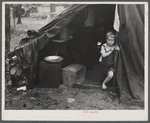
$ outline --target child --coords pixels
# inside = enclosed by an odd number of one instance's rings
[[[114,67],[114,52],[115,50],[119,51],[120,50],[118,45],[114,45],[115,41],[115,37],[114,33],[110,31],[110,33],[109,31],[106,35],[106,43],[102,45],[101,50],[101,56],[99,60],[101,62],[102,62],[103,67],[104,65],[102,72],[105,74],[107,74],[107,76],[103,81],[102,85],[102,89],[106,89],[107,87],[106,88],[106,83],[108,82],[113,78],[115,70]]]

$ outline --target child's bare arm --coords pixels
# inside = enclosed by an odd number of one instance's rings
[[[111,50],[107,52],[105,51],[103,46],[102,45],[101,53],[103,57],[107,57],[109,55],[114,51],[112,50]]]

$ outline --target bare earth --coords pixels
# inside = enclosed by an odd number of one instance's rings
[[[19,91],[16,90],[16,88],[10,88],[6,95],[5,104],[5,109],[8,110],[36,110],[86,110],[142,110],[144,109],[144,105],[139,105],[139,104],[122,101],[119,100],[119,96],[118,92],[113,89],[103,90],[100,88],[95,89],[71,88],[61,85],[58,89],[54,88],[35,88],[31,90]],[[36,30],[40,28],[44,24],[45,20],[46,19],[34,18],[22,18],[22,24],[16,24],[16,31],[13,31],[11,37],[11,49],[12,51],[14,47],[18,45],[19,41],[26,36],[25,32],[29,29],[34,29]]]
[[[108,90],[94,89],[89,89],[73,88],[69,88],[63,85],[62,85],[58,88],[60,89],[52,88],[34,88],[33,90],[21,91],[16,91],[16,87],[11,90],[11,95],[5,97],[8,99],[5,103],[6,103],[5,108],[7,110],[20,110],[18,109],[25,110],[74,110],[141,110],[145,108],[143,106],[139,106],[135,104],[132,103],[121,101],[120,102],[118,94],[113,91]]]

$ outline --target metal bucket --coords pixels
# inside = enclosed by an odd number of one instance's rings
[[[46,56],[42,62],[40,62],[39,81],[40,79],[39,83],[39,87],[46,88],[58,88],[61,83],[62,69],[62,62],[63,58],[59,56],[47,56],[47,58]]]

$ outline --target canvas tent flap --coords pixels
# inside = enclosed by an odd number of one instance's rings
[[[66,24],[72,19],[75,14],[76,14],[81,10],[87,6],[88,5],[84,5],[76,4],[71,6],[66,10],[64,11],[53,19],[51,22],[40,29],[39,30],[39,31],[42,35],[45,31],[49,31],[49,33],[53,32],[54,31],[58,33],[57,31],[59,30],[59,26],[61,23],[61,27],[65,26],[65,24]],[[55,26],[55,27],[52,26],[56,25]],[[68,22],[65,22],[66,21]],[[53,33],[52,34],[53,36]]]
[[[125,69],[125,76],[123,76],[122,80],[122,84],[125,84],[124,86],[122,85],[122,90],[126,90],[125,93],[129,93],[130,91],[130,95],[134,98],[142,100],[144,100],[144,23],[143,19],[144,14],[143,13],[144,9],[143,5],[119,5],[119,13],[121,25],[119,34],[118,38],[121,49],[122,61],[124,65]],[[127,81],[123,81],[125,77]]]

